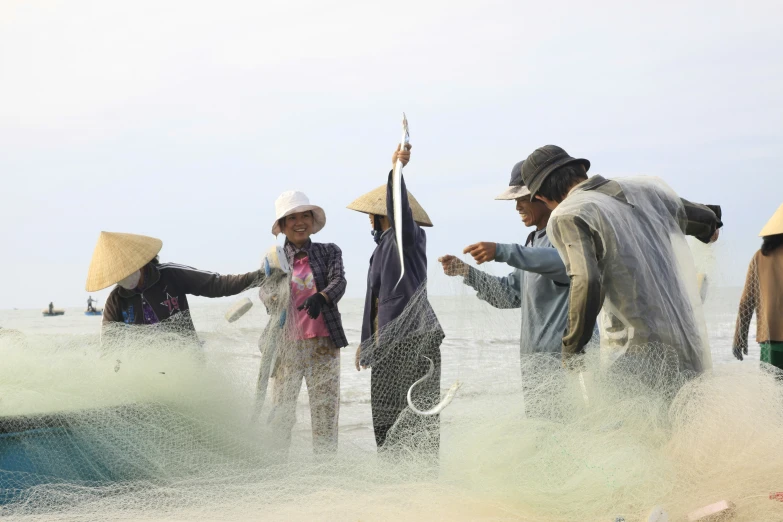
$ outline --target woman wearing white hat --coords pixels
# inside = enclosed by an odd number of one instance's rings
[[[290,301],[286,322],[286,335],[289,341],[279,348],[273,374],[272,411],[269,418],[281,450],[287,451],[290,445],[292,429],[296,421],[296,403],[303,379],[307,386],[310,405],[314,451],[320,454],[337,452],[339,403],[340,349],[348,345],[337,304],[345,292],[346,284],[341,250],[336,244],[311,242],[310,237],[325,227],[326,217],[323,208],[311,204],[304,192],[288,191],[280,195],[275,203],[276,216],[272,229],[274,236],[282,233],[286,236],[284,251],[292,271]]]
[[[263,271],[255,271],[240,275],[222,275],[174,263],[158,263],[158,254],[162,247],[162,241],[152,237],[123,233],[101,232],[90,265],[86,287],[87,292],[94,292],[116,284],[106,301],[103,312],[103,326],[115,323],[131,325],[146,325],[159,323],[176,317],[178,321],[168,323],[182,333],[195,335],[195,328],[190,317],[187,294],[210,297],[220,297],[236,295],[259,283],[264,277]]]
[[[761,248],[754,256],[750,264],[739,308],[733,346],[733,351],[736,358],[742,360],[744,355],[748,355],[748,337],[751,319],[755,312],[757,321],[756,340],[761,346],[760,360],[783,370],[783,205],[781,205],[759,234],[763,239]]]

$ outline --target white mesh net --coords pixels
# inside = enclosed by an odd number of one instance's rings
[[[346,300],[339,303],[351,345],[336,360],[312,360],[330,352],[328,346],[302,359],[304,347],[281,322],[282,314],[303,313],[287,308],[288,277],[269,278],[263,291],[279,299],[254,308],[230,325],[222,317],[227,305],[193,305],[193,317],[203,345],[181,335],[176,320],[165,327],[121,328],[119,336],[74,335],[0,332],[0,516],[15,520],[345,520],[507,519],[532,521],[641,520],[658,504],[676,521],[700,507],[726,498],[736,504],[736,521],[783,520],[783,504],[769,499],[769,493],[783,489],[783,458],[775,449],[783,434],[782,388],[774,368],[752,364],[729,364],[738,292],[711,288],[706,304],[716,366],[696,379],[680,374],[674,349],[656,342],[639,346],[639,358],[626,358],[605,370],[596,345],[588,347],[582,379],[550,355],[519,356],[519,310],[498,310],[481,301],[457,278],[448,279],[449,297],[417,295],[400,319],[375,338],[361,357],[373,373],[353,369],[362,302]],[[410,398],[418,410],[436,408],[456,380],[464,384],[440,415],[418,415],[406,405],[409,386],[429,373],[426,356],[433,361],[434,373],[414,389]],[[339,378],[339,439],[332,446],[330,399],[337,364]],[[391,423],[378,456],[370,391],[380,423]],[[276,398],[275,384],[289,379],[298,382]],[[434,334],[430,303],[447,338]]]
[[[783,354],[779,355],[771,349],[770,341],[776,341],[770,331],[770,321],[776,321],[781,312],[776,304],[777,296],[763,296],[759,270],[769,270],[776,261],[772,256],[764,256],[761,251],[757,251],[750,262],[738,309],[733,342],[733,350],[734,356],[741,360],[749,354],[749,341],[750,335],[755,335],[754,339],[760,350],[760,357],[763,362],[775,364],[779,367],[783,367]]]

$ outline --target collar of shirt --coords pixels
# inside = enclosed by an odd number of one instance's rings
[[[290,258],[294,258],[298,254],[301,252],[308,256],[309,253],[309,249],[312,244],[311,240],[309,238],[307,241],[301,248],[297,247],[287,239],[286,240],[284,248],[287,254]]]
[[[570,192],[581,191],[589,191],[593,190],[600,192],[627,204],[631,204],[627,199],[622,189],[618,183],[612,183],[612,180],[607,179],[599,175],[595,175],[579,184],[574,187]]]
[[[594,190],[607,183],[610,181],[600,175],[596,175],[591,177],[575,186],[571,191],[583,190],[586,191],[590,190]]]
[[[546,235],[546,228],[542,228],[544,229],[534,231],[530,233],[526,241],[525,246],[535,246],[535,243]]]

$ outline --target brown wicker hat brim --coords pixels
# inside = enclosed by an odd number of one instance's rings
[[[346,207],[359,212],[381,216],[387,216],[386,197],[387,186],[385,184],[361,196]],[[410,191],[408,191],[408,197],[414,220],[418,225],[426,227],[432,227],[433,225],[428,215]]]
[[[88,273],[86,288],[87,292],[92,292],[104,289],[120,281],[149,263],[160,251],[162,247],[162,240],[151,237],[133,234],[107,232],[103,231],[100,235],[93,254]]]

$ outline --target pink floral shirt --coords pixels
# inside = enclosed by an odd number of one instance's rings
[[[294,259],[291,283],[291,297],[293,320],[289,323],[294,330],[293,335],[296,340],[309,339],[319,337],[329,337],[329,331],[321,314],[315,319],[311,319],[305,310],[298,311],[298,307],[304,304],[307,298],[318,292],[315,283],[308,256]]]

